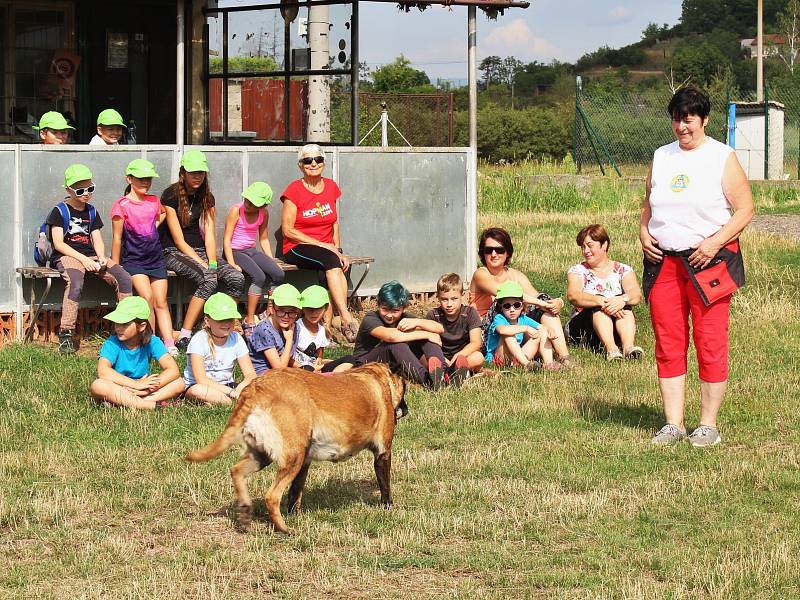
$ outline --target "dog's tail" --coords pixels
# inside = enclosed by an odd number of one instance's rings
[[[252,409],[253,392],[252,385],[244,389],[230,418],[225,428],[219,437],[206,447],[193,451],[185,456],[186,460],[192,462],[204,462],[216,457],[221,454],[236,443],[240,438],[243,425],[250,413]]]

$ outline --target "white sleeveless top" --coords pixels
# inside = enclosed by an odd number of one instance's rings
[[[695,247],[703,240],[717,232],[731,217],[731,207],[724,195],[722,187],[722,177],[725,165],[733,149],[709,137],[700,147],[690,151],[681,150],[677,141],[659,148],[654,152],[649,202],[651,209],[651,218],[648,225],[649,232],[658,242],[660,248],[668,250],[683,250]]]

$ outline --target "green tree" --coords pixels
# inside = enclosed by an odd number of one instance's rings
[[[502,60],[502,69],[501,73],[502,77],[502,81],[511,87],[515,84],[518,75],[523,71],[524,67],[523,63],[519,60],[512,56],[509,56]]]
[[[278,64],[272,56],[258,57],[249,57],[235,56],[228,58],[228,73],[263,73],[277,71],[279,70]],[[221,74],[223,70],[222,67],[222,57],[211,57],[209,60],[209,72],[213,74]]]
[[[784,10],[778,15],[777,24],[778,32],[785,38],[785,44],[780,48],[779,55],[793,75],[798,56],[798,51],[800,51],[800,0],[789,0]]]
[[[498,83],[502,81],[503,61],[499,56],[490,55],[483,59],[477,68],[483,73],[484,84],[487,88],[494,83]]]
[[[372,76],[375,91],[380,92],[398,93],[420,91],[427,87],[426,91],[433,89],[428,76],[424,71],[417,70],[412,67],[412,63],[401,54],[394,62],[380,67],[372,72]]]
[[[718,77],[730,71],[731,67],[730,62],[721,50],[706,40],[692,40],[682,42],[676,49],[672,59],[672,66],[676,80],[690,79],[692,83],[699,85],[705,85],[714,77]]]
[[[661,28],[657,24],[653,22],[649,22],[645,28],[642,33],[642,40],[649,40],[657,38],[661,32]]]

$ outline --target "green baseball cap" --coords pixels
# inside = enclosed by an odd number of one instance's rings
[[[209,170],[206,156],[201,150],[190,150],[185,152],[181,160],[180,165],[188,172],[200,172],[198,171],[208,172]]]
[[[319,285],[312,285],[303,290],[301,297],[301,308],[321,308],[330,302],[328,291],[323,287]]]
[[[110,108],[100,112],[97,119],[97,125],[106,125],[104,126],[118,125],[127,128],[119,112],[114,109]]]
[[[90,169],[86,166],[82,164],[70,164],[64,172],[65,182],[65,187],[70,187],[75,183],[79,181],[89,180],[93,180],[93,175]]]
[[[281,284],[275,288],[270,298],[275,306],[291,306],[297,308],[302,308],[301,295],[298,289],[294,286],[290,284]]]
[[[264,182],[256,181],[251,184],[241,195],[257,207],[268,205],[272,202],[273,193],[271,187]]]
[[[68,124],[65,118],[61,113],[55,111],[51,111],[43,114],[39,122],[38,126],[33,126],[33,130],[39,130],[47,128],[57,130],[76,129]]]
[[[517,281],[505,281],[498,288],[495,296],[496,300],[504,298],[523,298],[523,288]]]
[[[135,159],[128,164],[126,168],[125,174],[133,176],[138,178],[159,177],[155,170],[154,166],[150,161],[143,159]]]
[[[239,313],[236,301],[230,296],[221,292],[217,292],[209,297],[204,306],[204,313],[214,320],[219,321],[236,318],[241,318],[241,314]]]
[[[105,316],[104,318],[118,324],[124,324],[136,320],[145,320],[149,319],[151,313],[149,304],[145,299],[139,296],[128,296],[120,301],[115,310]]]

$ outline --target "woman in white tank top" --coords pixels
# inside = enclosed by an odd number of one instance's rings
[[[708,284],[713,288],[730,282],[729,272],[735,259],[741,264],[737,238],[753,217],[754,209],[749,183],[732,149],[706,135],[710,105],[708,98],[694,87],[680,89],[674,96],[667,109],[677,141],[656,150],[648,179],[640,225],[640,237],[645,259],[645,296],[649,302],[656,342],[656,359],[666,424],[651,441],[658,445],[671,444],[687,437],[684,423],[685,386],[690,314],[701,382],[701,407],[700,424],[688,437],[693,446],[711,446],[721,441],[717,425],[717,417],[725,392],[728,374],[728,325],[729,305],[732,291],[743,284],[743,270],[732,278],[731,291],[711,301],[712,294],[700,295],[698,280],[717,269],[728,269]]]

